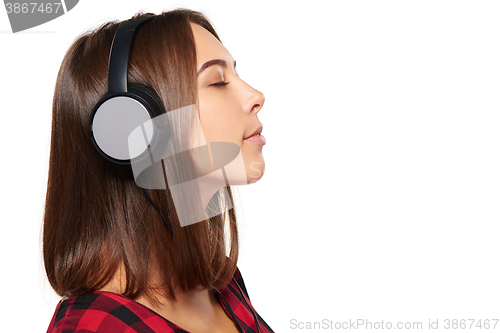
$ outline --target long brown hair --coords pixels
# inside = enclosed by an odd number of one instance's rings
[[[159,273],[165,296],[175,300],[175,291],[185,292],[197,288],[220,288],[228,283],[235,271],[238,255],[238,236],[234,208],[202,222],[183,227],[179,225],[169,190],[152,190],[150,194],[174,228],[175,241],[142,189],[135,184],[130,166],[115,165],[100,156],[92,144],[88,127],[90,114],[94,105],[107,90],[108,59],[113,38],[120,22],[109,22],[77,38],[66,53],[58,74],[53,101],[53,113],[49,172],[43,230],[43,254],[46,273],[53,288],[60,296],[70,297],[100,289],[110,281],[119,267],[124,269],[126,280],[124,295],[133,299],[143,293],[151,298],[155,298],[151,290],[158,287],[151,279],[151,272]],[[128,82],[148,85],[161,97],[166,112],[197,103],[196,49],[190,22],[199,24],[220,40],[212,25],[201,13],[185,9],[176,9],[156,16],[143,25],[136,33],[129,58]],[[225,222],[230,224],[230,252],[226,255]],[[234,205],[231,189],[227,186],[230,202]]]

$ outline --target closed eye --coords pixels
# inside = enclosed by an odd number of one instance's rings
[[[221,87],[225,86],[230,83],[230,81],[228,82],[220,82],[209,85],[212,86],[217,87]]]

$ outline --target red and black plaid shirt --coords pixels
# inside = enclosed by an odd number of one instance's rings
[[[184,333],[188,332],[150,309],[135,301],[122,295],[110,292],[93,292],[79,296],[62,300],[57,307],[48,329],[46,333],[80,333],[103,332],[150,333],[154,332],[175,333]],[[237,268],[234,278],[238,284],[233,280],[225,287],[220,290],[228,302],[235,317],[237,327],[241,328],[242,333],[258,333],[257,327],[252,312],[248,305],[252,306],[249,299],[241,274]],[[273,333],[272,329],[265,322],[254,310],[259,322],[261,333]],[[221,296],[216,293],[226,314],[233,319]],[[244,294],[240,293],[238,286],[240,286]],[[244,296],[248,304],[243,300]]]

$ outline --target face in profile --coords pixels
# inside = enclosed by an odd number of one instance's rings
[[[191,23],[195,41],[197,56],[199,115],[206,142],[230,142],[239,146],[244,161],[247,183],[257,182],[263,175],[265,167],[262,151],[266,139],[261,135],[262,125],[257,116],[263,105],[265,99],[263,94],[246,83],[238,75],[235,68],[235,62],[231,55],[221,43],[208,31],[199,25]]]

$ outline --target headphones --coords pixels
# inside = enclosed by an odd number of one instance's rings
[[[136,31],[143,24],[155,15],[146,15],[134,20],[127,20],[120,23],[114,37],[109,57],[108,82],[108,92],[101,97],[92,110],[89,123],[92,143],[100,154],[108,160],[115,163],[125,165],[130,164],[135,161],[140,161],[149,156],[150,151],[159,140],[164,142],[169,139],[170,131],[161,130],[167,123],[161,124],[154,118],[164,113],[163,102],[154,90],[141,84],[127,83],[128,60],[133,39]],[[138,141],[136,135],[131,143],[129,142],[131,133],[140,127],[142,131]]]
[[[114,163],[124,165],[142,161],[149,157],[152,165],[151,151],[159,141],[163,146],[170,138],[170,131],[163,128],[169,124],[166,116],[160,122],[157,117],[165,112],[161,99],[154,90],[144,85],[127,82],[128,60],[132,43],[135,33],[140,26],[155,15],[146,15],[134,20],[127,20],[120,23],[115,34],[111,48],[108,67],[108,92],[101,97],[92,110],[89,124],[92,143],[99,153],[108,160]],[[173,228],[171,224],[167,222],[161,210],[152,199],[146,188],[138,178],[148,198],[159,213],[163,221],[175,239]],[[130,141],[130,135],[140,127],[143,135],[135,136]]]

